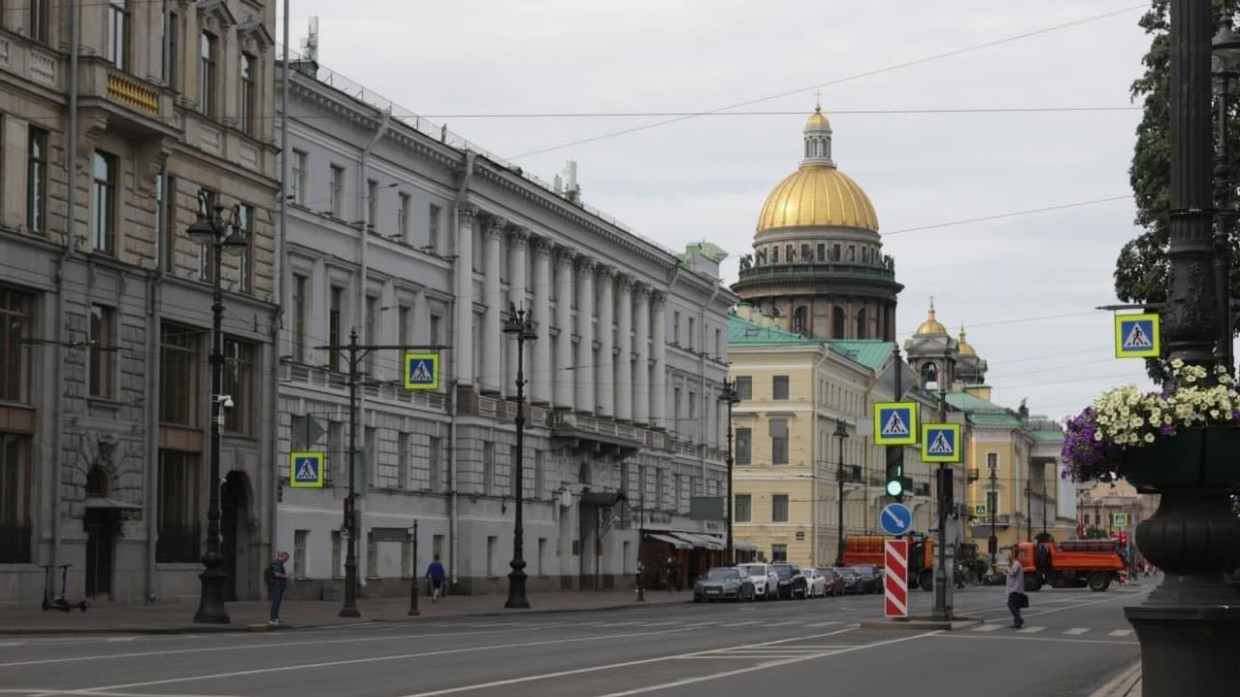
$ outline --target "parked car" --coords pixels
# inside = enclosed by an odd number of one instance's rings
[[[816,569],[821,575],[824,580],[824,594],[828,596],[839,596],[844,595],[844,579],[839,569],[828,567],[823,567]]]
[[[734,600],[739,603],[747,600],[752,601],[756,599],[755,585],[752,579],[744,572],[738,568],[732,567],[720,567],[711,569],[698,578],[694,586],[694,602],[725,600]]]
[[[806,580],[799,567],[786,563],[771,564],[777,575],[777,597],[780,599],[807,598],[807,587]]]
[[[809,598],[826,597],[826,578],[822,572],[816,568],[811,567],[802,570],[802,573],[806,580],[807,590],[807,595]]]
[[[776,598],[778,590],[778,576],[771,565],[763,563],[749,563],[737,566],[752,580],[755,587],[755,592],[757,596],[767,600]]]
[[[854,569],[861,581],[863,590],[858,591],[862,593],[878,593],[882,592],[882,583],[881,578],[876,567],[867,565],[856,565],[850,568]]]
[[[844,567],[837,570],[841,577],[844,594],[863,594],[867,593],[867,584],[860,576],[855,568],[849,567]]]

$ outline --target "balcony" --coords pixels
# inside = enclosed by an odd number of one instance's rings
[[[83,109],[94,109],[106,130],[124,133],[135,139],[153,139],[161,136],[176,137],[181,131],[174,123],[172,94],[159,85],[114,68],[110,62],[97,57],[82,57],[81,62],[80,98]]]
[[[157,90],[116,71],[108,71],[106,81],[106,87],[109,98],[121,104],[157,117],[160,115],[160,95]]]
[[[879,286],[890,286],[896,284],[894,268],[884,265],[849,263],[794,263],[753,266],[739,270],[739,279],[733,286],[733,290],[739,290],[749,286],[771,284],[819,284],[836,280],[843,280],[852,283],[860,281],[870,281]]]

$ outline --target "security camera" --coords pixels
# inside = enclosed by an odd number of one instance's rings
[[[220,397],[221,405],[224,409],[232,409],[235,405],[234,401],[230,395],[224,395]]]

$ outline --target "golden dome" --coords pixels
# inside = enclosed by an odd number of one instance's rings
[[[822,113],[820,105],[816,105],[814,113],[810,115],[806,123],[805,128],[807,130],[815,128],[830,128],[830,123],[826,116]]]
[[[832,166],[806,164],[783,180],[766,199],[758,220],[757,232],[781,228],[804,227],[849,227],[878,232],[878,219],[870,199],[853,180]],[[819,117],[825,122],[827,118],[816,112],[809,121]]]
[[[962,326],[960,331],[958,343],[958,355],[966,357],[976,357],[977,355],[976,351],[966,340],[966,333],[964,327]]]
[[[947,335],[947,330],[936,318],[936,312],[932,303],[928,312],[927,318],[918,328],[914,334],[915,336],[928,335]]]

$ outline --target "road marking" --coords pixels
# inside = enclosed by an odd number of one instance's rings
[[[1044,626],[1033,626],[1019,629],[1017,633],[1027,634],[1031,634],[1040,632],[1045,630],[1047,628]]]
[[[0,642],[0,647],[4,647],[19,646],[24,645],[25,642],[19,641],[12,641],[8,642]]]
[[[1131,629],[1118,629],[1120,630],[1115,630],[1109,633],[1109,636],[1116,637],[1125,637],[1131,635],[1134,631]]]
[[[115,637],[106,639],[106,642],[110,643],[129,642],[136,640],[139,637],[133,636],[123,636],[121,637]]]
[[[973,631],[980,632],[990,632],[995,631],[1001,628],[1001,625],[995,624],[984,624],[974,628]]]
[[[1091,628],[1072,628],[1065,631],[1064,634],[1077,636],[1082,635],[1089,632]]]
[[[766,623],[765,626],[768,627],[776,627],[789,626],[793,625],[800,624],[799,620],[795,621],[778,622],[770,623]]]
[[[472,653],[522,647],[544,646],[591,641],[606,641],[618,639],[680,633],[687,631],[684,627],[664,630],[534,641],[418,652],[413,653],[290,665],[181,677],[104,686],[80,688],[65,691],[77,693],[108,692],[121,689],[197,681],[222,679],[246,676],[325,668],[347,665],[357,665],[387,661]],[[286,648],[289,644],[282,644],[280,648]]]
[[[812,628],[831,626],[843,623],[840,621],[828,621],[826,622],[819,622],[807,624],[804,626]]]
[[[1119,646],[1139,646],[1139,642],[1099,639],[1080,639],[1040,636],[1018,636],[1014,634],[1010,635],[988,636],[969,635],[958,633],[937,635],[943,638],[982,640],[989,641],[1002,640],[1032,642],[1041,642],[1079,644],[1097,644]]]
[[[759,624],[763,623],[760,621],[744,621],[742,622],[726,623],[719,626],[726,627],[736,627],[750,625]]]
[[[627,622],[621,622],[605,623],[599,624],[596,626],[603,627],[619,627],[635,625],[641,623],[633,621]]]

